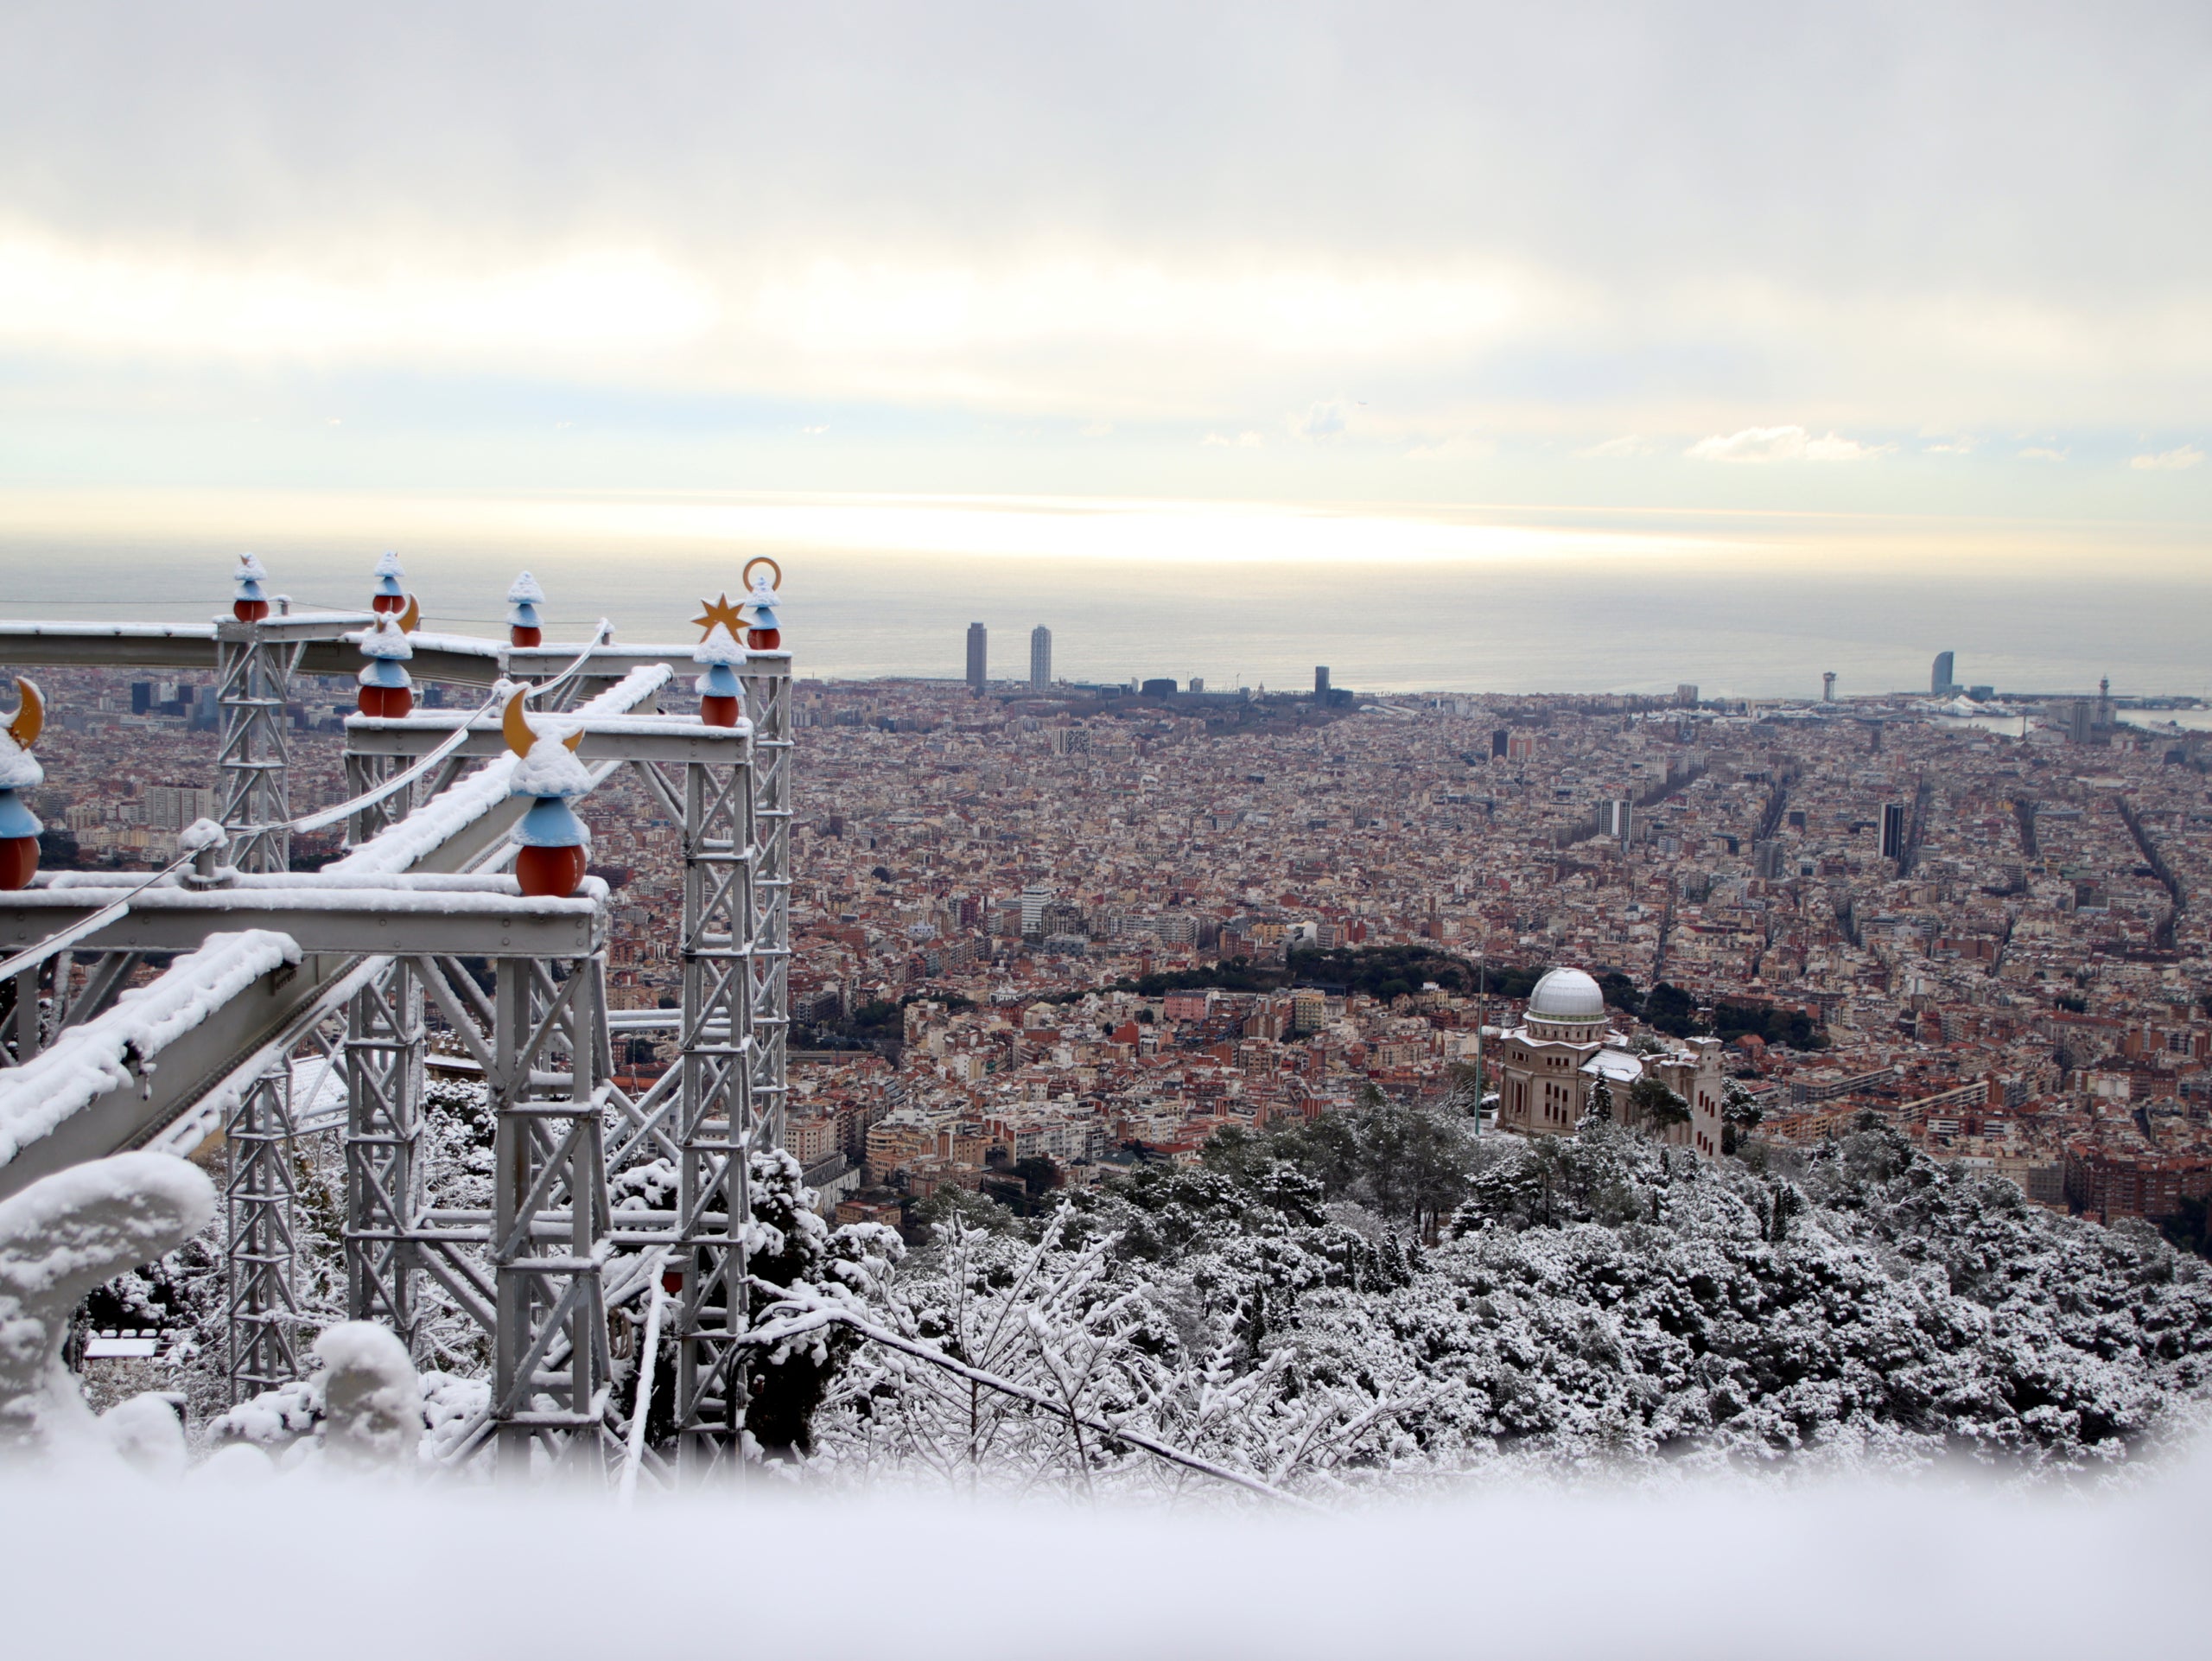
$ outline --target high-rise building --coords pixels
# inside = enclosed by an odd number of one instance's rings
[[[1203,694],[1205,690],[1205,683],[1202,678],[1192,677],[1188,684],[1188,690],[1192,694]]]
[[[1316,700],[1326,702],[1331,689],[1330,669],[1325,665],[1316,665],[1314,671],[1313,695]]]
[[[1628,799],[1613,799],[1602,801],[1598,805],[1597,827],[1600,835],[1617,839],[1625,844],[1632,840],[1634,804]]]
[[[1049,687],[1052,683],[1052,637],[1050,629],[1039,624],[1032,631],[1029,680],[1032,688],[1040,690]]]
[[[1678,706],[1685,708],[1694,708],[1700,701],[1700,689],[1697,684],[1679,684],[1676,689],[1676,700]]]
[[[976,620],[969,626],[966,644],[966,680],[971,691],[979,696],[984,691],[987,678],[987,631],[984,624]]]
[[[1507,756],[1510,734],[1507,729],[1498,729],[1493,730],[1491,735],[1491,754],[1493,759],[1502,759]]]
[[[1823,702],[1834,702],[1835,684],[1837,678],[1835,671],[1824,671],[1822,677],[1823,685],[1822,698]]]
[[[215,791],[205,787],[180,785],[156,785],[149,787],[144,795],[142,822],[153,829],[180,831],[199,819],[213,817],[219,811]]]
[[[1022,933],[1026,936],[1041,932],[1044,910],[1054,899],[1054,892],[1050,884],[1027,885],[1022,892],[1020,902],[1020,923]]]
[[[1880,857],[1894,861],[1902,859],[1906,838],[1905,810],[1902,804],[1891,803],[1883,806]]]
[[[1931,695],[1941,697],[1950,696],[1955,689],[1955,653],[1948,650],[1937,653],[1933,661],[1931,674]]]

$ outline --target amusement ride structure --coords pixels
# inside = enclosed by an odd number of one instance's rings
[[[738,1458],[746,1406],[749,1159],[782,1142],[786,1079],[791,751],[791,658],[780,641],[775,562],[752,561],[742,600],[707,602],[697,644],[620,645],[603,621],[587,641],[546,642],[534,579],[514,583],[506,641],[427,632],[397,559],[386,555],[362,613],[292,612],[252,555],[241,557],[231,614],[203,626],[0,622],[0,663],[213,671],[218,690],[220,822],[187,828],[175,861],[160,872],[35,872],[37,827],[18,794],[35,786],[43,700],[28,677],[0,757],[0,982],[14,982],[14,1053],[0,1068],[0,1200],[54,1170],[131,1149],[190,1152],[219,1131],[227,1143],[228,1376],[234,1401],[302,1376],[304,1325],[296,1288],[294,1141],[333,1133],[342,1141],[346,1314],[386,1326],[419,1356],[426,1276],[485,1330],[491,1358],[488,1405],[449,1456],[491,1454],[503,1469],[620,1450],[624,1417],[613,1393],[609,1313],[649,1298],[677,1339],[675,1444],[683,1469],[709,1471]],[[675,1010],[610,1010],[607,990],[607,887],[585,872],[591,791],[626,766],[681,827],[681,1001]],[[479,1210],[433,1207],[426,1197],[423,1079],[434,1025],[481,1068],[495,1124],[490,1205]],[[289,811],[288,705],[294,677],[346,673],[359,681],[358,711],[344,722],[348,800],[311,814]],[[615,1082],[616,1036],[673,1029],[677,1064],[635,1094]],[[608,1175],[663,1159],[677,1175],[664,1210],[610,1209]],[[292,837],[344,824],[346,851],[316,872],[290,870]],[[468,690],[478,708],[418,708],[414,689],[424,682]],[[124,996],[149,954],[175,955]],[[324,1108],[328,1074],[343,1078],[343,1108]]]

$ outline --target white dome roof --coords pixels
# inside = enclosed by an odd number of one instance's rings
[[[1526,1009],[1529,1019],[1564,1022],[1599,1022],[1606,1019],[1603,993],[1596,981],[1585,971],[1572,968],[1556,968],[1545,974],[1535,986]]]

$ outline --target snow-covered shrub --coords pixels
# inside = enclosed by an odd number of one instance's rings
[[[204,1226],[215,1209],[213,1187],[197,1168],[164,1154],[127,1154],[83,1164],[46,1176],[0,1204],[0,1448],[41,1454],[90,1429],[92,1421],[60,1354],[73,1310],[92,1289],[178,1244]]]
[[[1033,1242],[953,1226],[891,1276],[869,1318],[1061,1407],[1057,1414],[876,1346],[860,1348],[818,1420],[817,1466],[1092,1486],[1185,1481],[1078,1421],[1123,1426],[1294,1490],[1408,1482],[1494,1464],[1826,1461],[1918,1465],[1960,1455],[2017,1470],[2100,1466],[2128,1458],[2212,1378],[2212,1276],[2143,1229],[2106,1230],[2031,1206],[2013,1185],[1932,1162],[1889,1130],[1868,1128],[1807,1155],[1711,1164],[1615,1125],[1595,1123],[1580,1139],[1497,1139],[1470,1152],[1448,1238],[1427,1249],[1338,1221],[1325,1193],[1358,1182],[1357,1139],[1228,1139],[1202,1170],[1148,1167],[1071,1206]]]

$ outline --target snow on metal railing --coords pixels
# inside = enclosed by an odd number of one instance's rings
[[[67,1030],[48,1050],[0,1074],[0,1165],[4,1165],[96,1098],[133,1084],[167,1047],[271,971],[300,961],[300,950],[289,936],[262,929],[211,936],[201,949],[183,958],[152,983],[124,993],[113,1008],[86,1023]]]
[[[200,854],[201,846],[181,847],[177,856],[111,904],[0,962],[0,981],[34,968],[124,917],[137,896],[176,874]],[[275,830],[295,833],[310,832],[341,822],[358,811],[376,805],[425,776],[467,740],[469,729],[465,722],[452,735],[409,768],[347,802],[292,818],[280,826],[232,826],[233,833],[245,837]],[[612,631],[611,623],[602,618],[590,641],[560,674],[534,686],[539,695],[578,674]],[[471,719],[487,715],[512,694],[512,684],[503,680]],[[626,710],[635,698],[615,707]],[[671,671],[652,690],[670,678]]]
[[[327,873],[403,872],[451,838],[454,835],[509,799],[512,775],[520,759],[511,752],[494,758],[409,816],[392,824],[352,854],[324,868]],[[674,671],[664,664],[634,669],[613,687],[564,715],[570,721],[598,715],[622,713],[673,679]],[[620,761],[594,772],[594,784]]]

